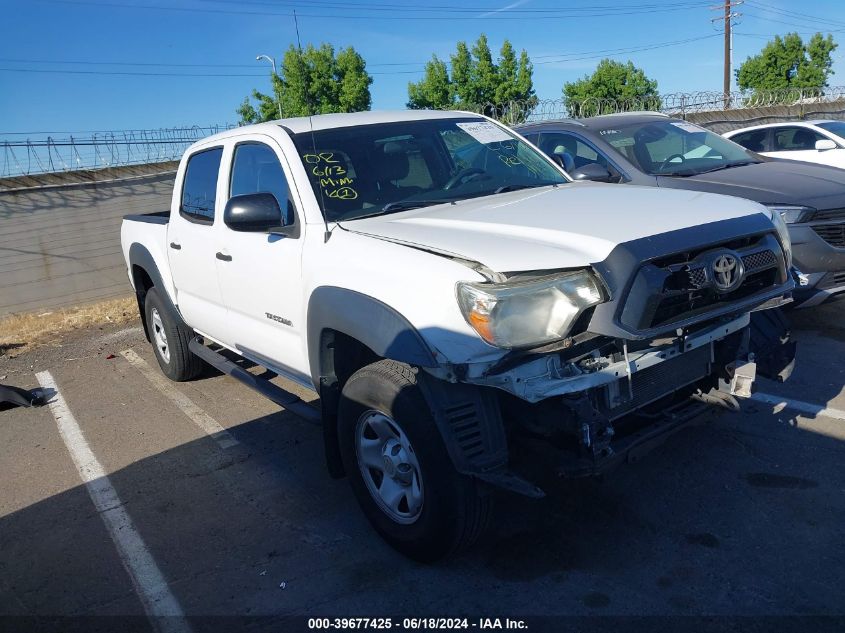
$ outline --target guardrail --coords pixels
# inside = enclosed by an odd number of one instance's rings
[[[202,138],[233,127],[230,123],[220,125],[154,129],[95,132],[84,136],[50,137],[38,140],[17,140],[12,138],[0,139],[0,177],[9,177],[67,171],[87,170],[177,160],[188,146]]]

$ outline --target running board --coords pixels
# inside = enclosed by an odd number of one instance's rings
[[[244,384],[278,405],[309,422],[320,424],[321,420],[320,412],[294,394],[287,391],[265,379],[255,376],[221,354],[204,345],[201,337],[195,337],[189,342],[189,350],[201,359],[219,370]]]

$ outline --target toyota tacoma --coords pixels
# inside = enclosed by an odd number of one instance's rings
[[[735,396],[748,396],[756,373],[750,314],[788,302],[793,285],[789,236],[781,216],[752,201],[712,194],[576,182],[526,139],[489,119],[472,113],[412,111],[326,115],[283,120],[233,129],[197,142],[186,151],[177,171],[171,209],[124,219],[121,243],[145,330],[162,371],[176,382],[195,378],[207,361],[293,412],[321,423],[328,469],[334,477],[347,476],[367,519],[390,544],[413,558],[431,561],[469,546],[485,528],[496,488],[539,498],[544,492],[522,463],[538,464],[559,476],[589,476],[604,472],[695,418],[709,404],[737,407]],[[318,409],[247,369],[243,359],[319,394]],[[767,341],[767,348],[790,347],[786,335]]]

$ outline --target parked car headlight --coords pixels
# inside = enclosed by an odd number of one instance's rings
[[[806,207],[801,207],[778,205],[770,205],[771,218],[776,229],[787,260],[787,267],[792,266],[792,253],[791,240],[787,224],[801,221],[814,210]]]
[[[767,205],[770,210],[779,214],[786,224],[791,224],[803,222],[807,220],[815,209],[810,207],[789,205]]]
[[[460,308],[466,320],[483,339],[492,345],[503,348],[515,348],[536,346],[564,338],[568,335],[573,325],[583,311],[604,301],[603,291],[597,278],[590,271],[583,270],[536,279],[495,284],[463,282],[457,283],[457,297]]]

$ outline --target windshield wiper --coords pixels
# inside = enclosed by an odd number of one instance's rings
[[[462,198],[447,198],[435,200],[434,199],[420,200],[403,200],[389,203],[385,205],[379,210],[371,213],[349,217],[344,217],[337,220],[350,221],[381,216],[394,212],[442,204],[453,204]]]
[[[494,194],[498,194],[502,193],[537,187],[545,186],[547,185],[533,184],[510,184],[501,186],[495,190],[494,189]]]
[[[443,199],[413,200],[403,200],[389,203],[383,206],[381,210],[382,213],[387,213],[392,211],[407,210],[440,204],[454,203],[458,199],[452,198]]]
[[[699,173],[703,174],[731,168],[744,166],[752,164],[756,164],[760,161],[739,161],[722,165],[708,169]]]
[[[753,164],[757,164],[762,161],[749,160],[751,161],[739,161],[731,163],[728,163],[700,171],[692,169],[675,171],[677,172],[662,173],[656,174],[660,176],[681,177],[687,177],[710,173],[734,167],[739,167]]]

